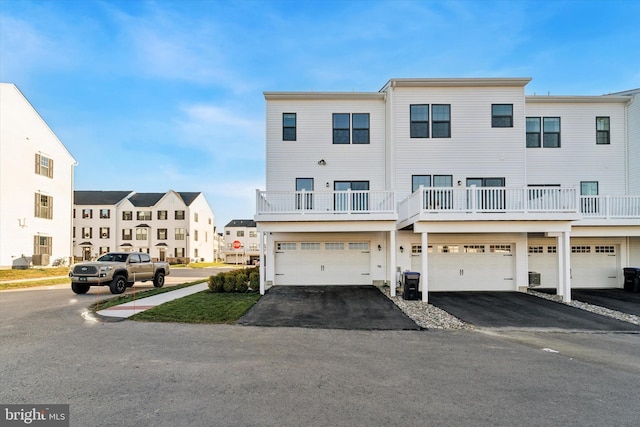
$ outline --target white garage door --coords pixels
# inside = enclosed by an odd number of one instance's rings
[[[607,288],[618,287],[618,274],[622,274],[619,270],[617,257],[618,245],[612,244],[608,245],[584,243],[586,244],[571,244],[571,288]],[[541,273],[541,288],[556,288],[558,283],[558,256],[555,245],[529,245],[529,270]]]
[[[277,242],[275,258],[275,285],[371,285],[370,266],[369,242]]]
[[[513,251],[515,245],[507,244],[458,244],[429,246],[428,260],[429,276],[429,291],[511,291],[515,290]],[[417,249],[421,251],[420,245],[413,245],[412,250],[412,270],[421,271],[421,254],[416,254]]]

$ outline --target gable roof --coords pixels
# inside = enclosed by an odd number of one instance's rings
[[[177,192],[183,200],[186,206],[190,206],[193,201],[202,193],[199,192]]]
[[[129,201],[136,207],[151,207],[155,205],[166,193],[136,193],[129,197]]]
[[[256,227],[256,223],[254,220],[246,219],[234,219],[236,220],[232,220],[224,227]]]
[[[74,191],[74,205],[114,205],[128,197],[133,191]]]

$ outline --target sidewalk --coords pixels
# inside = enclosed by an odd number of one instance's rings
[[[140,299],[95,312],[100,317],[110,318],[111,320],[128,318],[133,315],[169,301],[203,291],[208,288],[208,284],[205,280],[205,282],[176,290],[167,292],[153,296]]]

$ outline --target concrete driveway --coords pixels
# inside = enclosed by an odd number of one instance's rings
[[[430,292],[429,297],[429,302],[466,322],[480,327],[495,328],[546,328],[562,330],[601,331],[640,331],[640,326],[602,316],[563,304],[550,301],[534,296],[518,292]]]
[[[402,312],[399,308],[374,286],[276,286],[269,289],[265,294],[237,323],[252,326],[276,326],[327,329],[371,330],[422,330],[417,324]]]

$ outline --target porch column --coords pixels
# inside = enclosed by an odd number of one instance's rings
[[[258,233],[259,241],[259,247],[260,253],[259,257],[260,285],[260,294],[263,295],[265,294],[265,284],[266,266],[264,262],[265,258],[264,253],[264,240],[265,236],[263,232],[259,231]]]
[[[421,244],[422,248],[421,255],[421,274],[420,281],[422,284],[422,302],[428,302],[428,233],[424,231],[421,235]]]
[[[556,236],[557,257],[558,261],[558,269],[557,273],[558,277],[558,283],[557,290],[556,294],[562,296],[564,295],[564,272],[565,268],[564,263],[564,242],[562,238],[562,232]]]
[[[563,302],[567,303],[571,301],[571,278],[570,274],[571,270],[570,257],[571,250],[570,239],[570,232],[562,232],[560,238],[562,241],[562,246],[563,248],[561,256],[562,257],[563,273],[563,281],[562,279],[563,287]]]
[[[390,287],[390,295],[395,298],[396,295],[396,286],[397,288],[396,277],[397,262],[396,255],[396,230],[390,231],[389,246],[389,270],[388,275]]]

